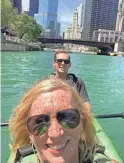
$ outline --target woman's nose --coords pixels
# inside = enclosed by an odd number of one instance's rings
[[[62,136],[64,133],[64,131],[62,127],[58,122],[56,118],[54,118],[53,120],[52,118],[51,124],[48,130],[48,136],[52,138],[56,138]]]

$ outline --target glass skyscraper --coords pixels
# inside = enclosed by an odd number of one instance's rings
[[[54,30],[57,22],[57,16],[58,4],[58,0],[39,0],[39,4],[38,13],[34,14],[34,18],[36,19],[37,23],[39,23],[45,30],[46,28]]]
[[[20,14],[22,11],[22,0],[12,0],[12,3],[13,7],[17,9]]]
[[[84,25],[82,36],[82,39],[85,40],[92,40],[93,32],[94,30],[103,29],[111,30],[115,30],[117,14],[118,8],[118,4],[119,0],[86,0],[85,12]]]
[[[29,5],[29,16],[35,17],[33,16],[35,15],[33,14],[38,13],[39,5],[39,0],[30,0]]]

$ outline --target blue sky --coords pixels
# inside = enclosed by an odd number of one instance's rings
[[[62,29],[61,33],[62,32],[68,27],[69,27],[72,22],[72,17],[73,13],[76,8],[77,7],[81,4],[80,3],[84,2],[86,0],[58,0],[59,5],[58,6],[58,21],[61,22],[61,31]],[[26,10],[30,9],[29,8],[29,0],[22,0],[23,11]]]

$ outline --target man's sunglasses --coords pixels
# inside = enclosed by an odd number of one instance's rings
[[[31,117],[27,119],[27,127],[29,131],[32,135],[39,136],[44,134],[49,128],[51,124],[51,120],[49,115],[43,114],[39,114],[41,115],[36,115]],[[56,117],[57,120],[61,126],[65,129],[73,129],[77,127],[79,125],[80,121],[80,114],[78,110],[76,109],[66,109],[68,110],[64,110],[57,112]]]
[[[70,60],[62,59],[56,59],[56,62],[59,63],[65,62],[63,63],[65,64],[69,64],[70,62]]]

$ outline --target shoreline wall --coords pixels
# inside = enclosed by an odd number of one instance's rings
[[[1,41],[1,50],[2,52],[21,51],[37,51],[44,50],[38,45],[36,44],[38,43],[29,43],[25,44],[24,41],[17,38],[13,38],[9,36],[5,36],[5,38],[2,34]]]
[[[23,44],[16,43],[14,42],[10,42],[5,40],[1,40],[1,50],[2,52],[7,51],[27,51],[26,48],[27,47]]]

